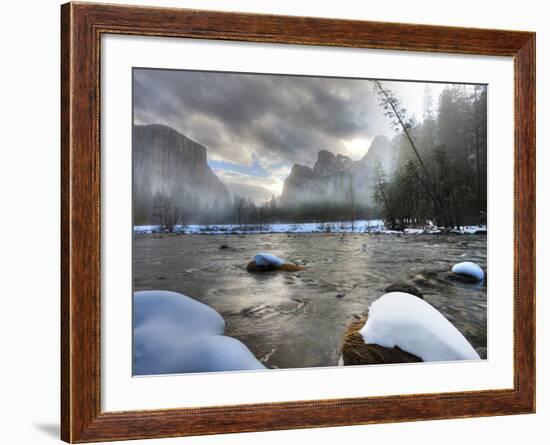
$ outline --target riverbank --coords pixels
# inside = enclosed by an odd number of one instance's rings
[[[423,226],[412,226],[399,231],[387,229],[383,220],[359,220],[352,222],[313,222],[289,224],[285,223],[261,224],[198,224],[176,225],[172,231],[181,234],[205,234],[212,235],[235,234],[239,235],[246,234],[291,233],[358,233],[381,234],[402,234],[407,235],[430,234],[476,234],[481,235],[487,233],[487,227],[483,225],[470,225],[453,228],[437,227],[429,222]],[[170,230],[158,225],[138,225],[133,227],[134,234],[170,233]]]

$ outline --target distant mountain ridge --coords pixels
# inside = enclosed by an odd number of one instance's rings
[[[189,218],[200,219],[202,215],[227,215],[232,214],[231,198],[228,189],[207,164],[207,149],[203,146],[168,126],[159,124],[133,125],[133,190],[134,224],[155,224],[155,203],[159,195],[169,199],[173,206],[181,207]],[[358,206],[373,206],[373,185],[375,177],[375,167],[379,162],[387,175],[392,175],[396,156],[396,149],[385,136],[377,136],[372,142],[365,155],[360,160],[355,161],[346,156],[323,149],[319,151],[315,164],[311,167],[299,164],[294,164],[289,175],[285,180],[279,202],[285,206],[296,206],[306,203],[334,203],[341,204],[348,201],[351,187]]]
[[[155,223],[153,216],[155,195],[161,194],[170,199],[174,206],[180,206],[187,212],[199,212],[205,210],[225,208],[230,205],[230,197],[228,189],[218,178],[207,164],[207,151],[205,147],[167,126],[159,124],[133,125],[133,184],[134,218],[138,223]]]
[[[345,202],[349,197],[349,191],[352,186],[357,202],[369,206],[373,204],[372,185],[375,178],[375,166],[379,161],[386,174],[392,174],[395,162],[396,150],[386,136],[378,135],[372,142],[362,160],[354,161],[348,157],[340,154],[335,154],[327,150],[320,150],[313,168],[299,164],[294,164],[289,175],[284,181],[281,202],[286,205],[298,205],[304,203],[311,203],[332,201],[337,202]]]

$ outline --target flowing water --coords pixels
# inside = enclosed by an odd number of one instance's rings
[[[486,357],[487,300],[485,283],[476,285],[459,283],[446,279],[446,273],[456,262],[475,261],[486,271],[486,237],[481,235],[391,235],[318,233],[314,234],[187,235],[134,235],[134,290],[170,290],[183,293],[214,308],[226,321],[226,334],[239,339],[269,368],[288,368],[337,366],[341,341],[348,325],[354,318],[368,312],[369,304],[385,293],[383,289],[398,280],[410,281],[418,274],[424,275],[417,286],[422,292],[425,300],[436,308],[462,332],[482,357]],[[290,273],[286,272],[248,273],[245,265],[259,252],[270,252],[290,262],[305,265],[305,271]]]

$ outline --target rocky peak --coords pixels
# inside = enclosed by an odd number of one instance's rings
[[[298,179],[302,178],[305,179],[312,179],[316,176],[314,172],[310,167],[299,164],[294,164],[291,170],[290,175],[291,178]]]
[[[372,205],[372,187],[374,167],[379,161],[388,175],[392,175],[395,156],[395,146],[391,144],[388,138],[384,136],[376,136],[372,142],[364,157],[357,162],[344,155],[337,155],[327,150],[320,150],[315,165],[311,168],[303,165],[295,164],[292,168],[290,175],[285,179],[281,201],[288,204],[297,204],[303,202],[326,202],[330,200],[337,202],[346,202],[350,177],[355,188],[357,200],[365,205]]]
[[[313,172],[318,175],[324,176],[348,169],[353,162],[351,159],[346,156],[340,154],[336,155],[328,150],[320,150],[318,153],[318,157],[316,162],[313,168]]]

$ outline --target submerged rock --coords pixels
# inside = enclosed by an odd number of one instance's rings
[[[430,280],[425,276],[422,274],[418,274],[413,277],[412,281],[416,284],[424,286],[430,284]]]
[[[398,281],[393,283],[389,286],[383,290],[388,293],[393,292],[402,292],[406,293],[411,294],[419,298],[424,299],[422,292],[418,288],[412,284],[408,283],[404,281]]]
[[[478,264],[471,262],[461,262],[453,266],[451,271],[453,275],[451,279],[455,278],[459,281],[471,282],[475,282],[482,281],[485,277],[483,270]]]

